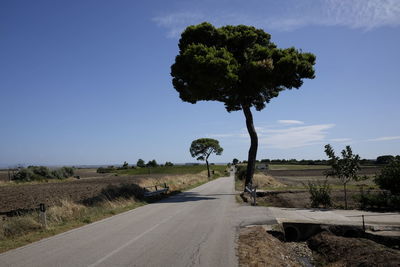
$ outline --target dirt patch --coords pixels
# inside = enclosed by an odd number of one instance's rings
[[[258,194],[257,202],[263,205],[275,207],[298,208],[311,208],[310,193],[306,190],[285,190],[281,191],[269,191]],[[331,197],[333,205],[333,208],[343,208],[345,203],[343,190],[335,190],[337,189],[331,191]],[[353,209],[359,208],[359,203],[356,201],[355,196],[360,194],[360,190],[348,190],[347,193],[348,208]],[[378,192],[378,190],[373,190],[373,192]]]
[[[309,239],[307,242],[309,247],[318,253],[321,263],[328,266],[400,266],[400,251],[391,249],[367,239],[359,238],[349,238],[336,236],[328,232],[322,232]]]
[[[266,232],[265,229],[260,226],[255,227],[241,228],[239,236],[239,265],[242,266],[289,266],[303,266],[298,263],[295,255],[289,250],[286,247],[283,243]]]
[[[305,169],[301,170],[269,170],[264,172],[268,175],[277,176],[298,176],[313,177],[322,176],[320,177],[325,177],[325,171],[328,169]],[[359,170],[359,175],[374,175],[380,172],[381,167],[362,167],[360,171]]]

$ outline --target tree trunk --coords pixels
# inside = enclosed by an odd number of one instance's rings
[[[345,204],[345,210],[347,210],[347,196],[346,183],[344,183],[344,190]]]
[[[245,187],[253,182],[252,181],[252,180],[255,168],[255,163],[257,154],[258,144],[258,140],[257,133],[256,133],[253,121],[253,117],[249,106],[242,106],[243,111],[246,119],[246,125],[250,136],[251,142],[250,148],[248,153],[248,157],[247,170],[245,182]]]
[[[208,161],[208,157],[206,158],[206,162],[208,173],[208,178],[210,178],[210,173]]]

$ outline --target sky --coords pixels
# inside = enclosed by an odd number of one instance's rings
[[[400,51],[400,0],[281,0],[231,0],[111,1],[95,0],[43,1],[1,0],[0,8],[0,166],[27,165],[70,165],[135,163],[140,157],[146,161],[155,159],[160,163],[171,161],[176,163],[195,162],[188,151],[192,140],[204,137],[217,139],[225,150],[221,156],[211,156],[210,160],[216,162],[230,162],[234,158],[246,160],[250,143],[243,113],[239,111],[228,113],[221,102],[200,102],[193,104],[182,102],[171,82],[170,67],[179,51],[177,46],[181,32],[188,26],[207,21],[217,26],[245,24],[257,27],[271,34],[273,43],[282,48],[293,47],[316,54],[316,79],[306,80],[300,89],[286,90],[273,100],[260,112],[253,110],[254,121],[259,137],[258,159],[270,158],[325,159],[324,145],[330,143],[338,152],[348,145],[363,158],[373,159],[380,155],[400,155],[399,87],[400,81]]]

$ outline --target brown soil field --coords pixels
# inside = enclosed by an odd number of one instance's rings
[[[0,186],[0,213],[4,214],[11,211],[26,210],[38,208],[39,203],[44,203],[49,206],[58,205],[62,199],[68,199],[76,202],[80,202],[100,195],[101,191],[109,185],[117,185],[133,183],[139,183],[145,179],[153,178],[157,179],[166,175],[153,175],[115,176],[108,174],[97,174],[95,170],[85,169],[83,170],[77,170],[75,175],[79,175],[82,179],[74,179],[70,178],[68,181],[58,182],[52,182],[33,184],[21,184],[6,186]]]
[[[264,171],[268,174],[274,176],[312,176],[310,177],[317,176],[325,176],[324,173],[327,169],[303,169],[301,170],[272,170]],[[379,172],[380,171],[380,167],[361,167],[361,169],[359,172],[360,175],[373,175]]]
[[[326,179],[323,169],[311,169],[307,170],[272,170],[263,172],[269,177],[269,180],[275,180],[275,182],[269,181],[271,184],[282,185],[279,190],[275,190],[276,186],[267,186],[265,192],[259,192],[258,203],[269,206],[293,208],[310,208],[310,196],[306,187],[308,182],[322,181]],[[365,175],[371,178],[356,182],[353,181],[348,184],[347,194],[348,208],[358,208],[358,204],[354,197],[359,194],[361,186],[367,191],[374,183],[372,177],[379,172],[380,169],[375,167],[364,167],[360,170],[359,175]],[[343,188],[340,180],[334,177],[329,177],[328,182],[331,186],[331,197],[334,208],[343,208],[345,204],[344,197]],[[370,191],[375,191],[379,189],[373,189]]]
[[[327,170],[321,169],[311,169],[307,170],[271,170],[263,172],[268,175],[273,176],[277,181],[282,183],[288,186],[303,186],[303,183],[307,183],[308,181],[323,180],[326,178],[324,172]],[[380,168],[376,167],[362,167],[358,174],[361,176],[365,175],[371,177],[380,172]],[[328,180],[330,184],[335,185],[340,185],[340,180],[334,177],[329,177]],[[349,184],[373,184],[372,179],[368,179],[368,180],[356,182],[352,182]]]

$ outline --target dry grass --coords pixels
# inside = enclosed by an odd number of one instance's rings
[[[61,223],[81,217],[87,212],[87,208],[83,205],[75,203],[69,200],[61,200],[61,204],[58,206],[53,206],[48,209],[47,216],[49,221],[53,224]]]
[[[297,267],[302,265],[297,263],[296,257],[285,247],[283,243],[269,234],[260,226],[245,228],[240,229],[238,250],[239,262],[239,266],[253,267],[264,266],[278,266]]]
[[[269,175],[266,175],[262,173],[255,173],[253,177],[253,184],[257,186],[257,187],[261,189],[272,188],[277,188],[286,187],[286,185],[276,180],[276,179]]]

